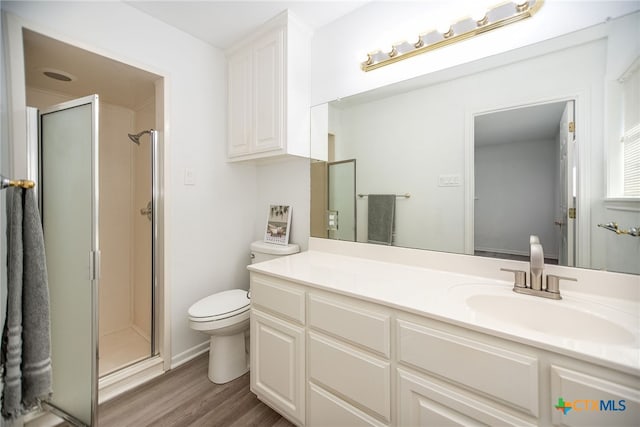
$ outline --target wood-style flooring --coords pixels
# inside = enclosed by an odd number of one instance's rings
[[[217,385],[210,382],[207,377],[208,363],[208,352],[160,376],[101,405],[98,410],[98,427],[190,426],[225,427],[257,426],[292,427],[291,423],[260,401],[249,389],[249,373],[227,384]]]

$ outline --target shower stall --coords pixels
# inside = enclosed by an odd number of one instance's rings
[[[154,256],[157,233],[157,194],[153,192],[157,185],[157,165],[153,164],[157,157],[157,131],[146,131],[137,135],[136,144],[131,143],[130,126],[152,127],[153,111],[140,110],[126,115],[118,108],[103,108],[102,117],[111,123],[108,129],[100,130],[104,138],[100,144],[100,188],[101,274],[99,290],[99,374],[102,378],[123,368],[150,357],[157,353],[154,321],[155,315],[155,291]],[[121,123],[116,119],[120,114]],[[140,138],[148,133],[148,138]]]
[[[108,134],[107,140],[101,142],[100,194],[101,268],[99,303],[100,308],[99,337],[99,376],[103,377],[156,354],[155,319],[155,270],[154,259],[157,238],[157,194],[153,193],[157,186],[157,131],[151,129],[135,134],[124,132],[124,127],[116,126],[102,133]],[[106,118],[111,112],[107,111],[102,115]]]
[[[28,107],[29,139],[28,169],[37,171],[37,189],[41,204],[51,303],[51,340],[54,394],[48,404],[52,412],[79,425],[94,425],[98,399],[110,398],[144,378],[160,373],[164,368],[162,357],[162,259],[161,148],[161,130],[164,120],[162,98],[165,85],[161,76],[109,59],[27,30],[23,30],[25,82],[25,100]],[[74,72],[85,87],[74,86],[74,81],[60,83],[32,73],[45,67],[44,62],[79,65]],[[114,69],[120,70],[117,80],[100,72]]]

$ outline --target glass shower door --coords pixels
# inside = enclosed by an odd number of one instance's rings
[[[93,95],[47,108],[39,113],[40,137],[40,170],[39,189],[51,303],[51,344],[53,375],[53,396],[46,405],[55,413],[77,425],[97,425],[97,295],[99,274],[98,217],[98,95]]]
[[[356,227],[356,159],[328,163],[328,210],[333,217],[333,227],[329,226],[329,238],[337,240],[356,241],[357,232]]]

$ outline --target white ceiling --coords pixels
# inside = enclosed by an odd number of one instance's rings
[[[474,137],[476,146],[529,141],[538,141],[554,139],[559,129],[559,125],[566,103],[559,102],[509,110],[478,116],[475,119]]]
[[[36,33],[25,30],[24,42],[26,83],[28,87],[75,97],[98,93],[102,102],[135,109],[154,96],[154,82],[159,76]],[[365,4],[368,0],[351,0],[329,1],[325,0],[303,1],[241,1],[209,1],[126,1],[129,5],[216,47],[226,48],[281,12],[288,8],[313,30],[317,29]],[[77,78],[70,82],[61,82],[45,77],[42,73],[47,68],[71,74]]]
[[[129,5],[216,47],[224,49],[251,33],[256,28],[281,12],[288,9],[313,30],[320,28],[363,5],[370,0],[308,0],[286,1],[249,1],[241,0],[229,1],[210,0],[206,1],[126,1]]]

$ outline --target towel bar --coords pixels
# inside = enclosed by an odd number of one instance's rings
[[[640,237],[640,227],[632,227],[626,230],[619,229],[617,222],[610,222],[606,224],[598,224],[598,226],[614,232],[619,235],[621,234],[625,234],[636,237]]]
[[[9,187],[31,188],[35,187],[35,182],[28,180],[12,180],[7,178],[0,174],[0,189],[5,189]]]

